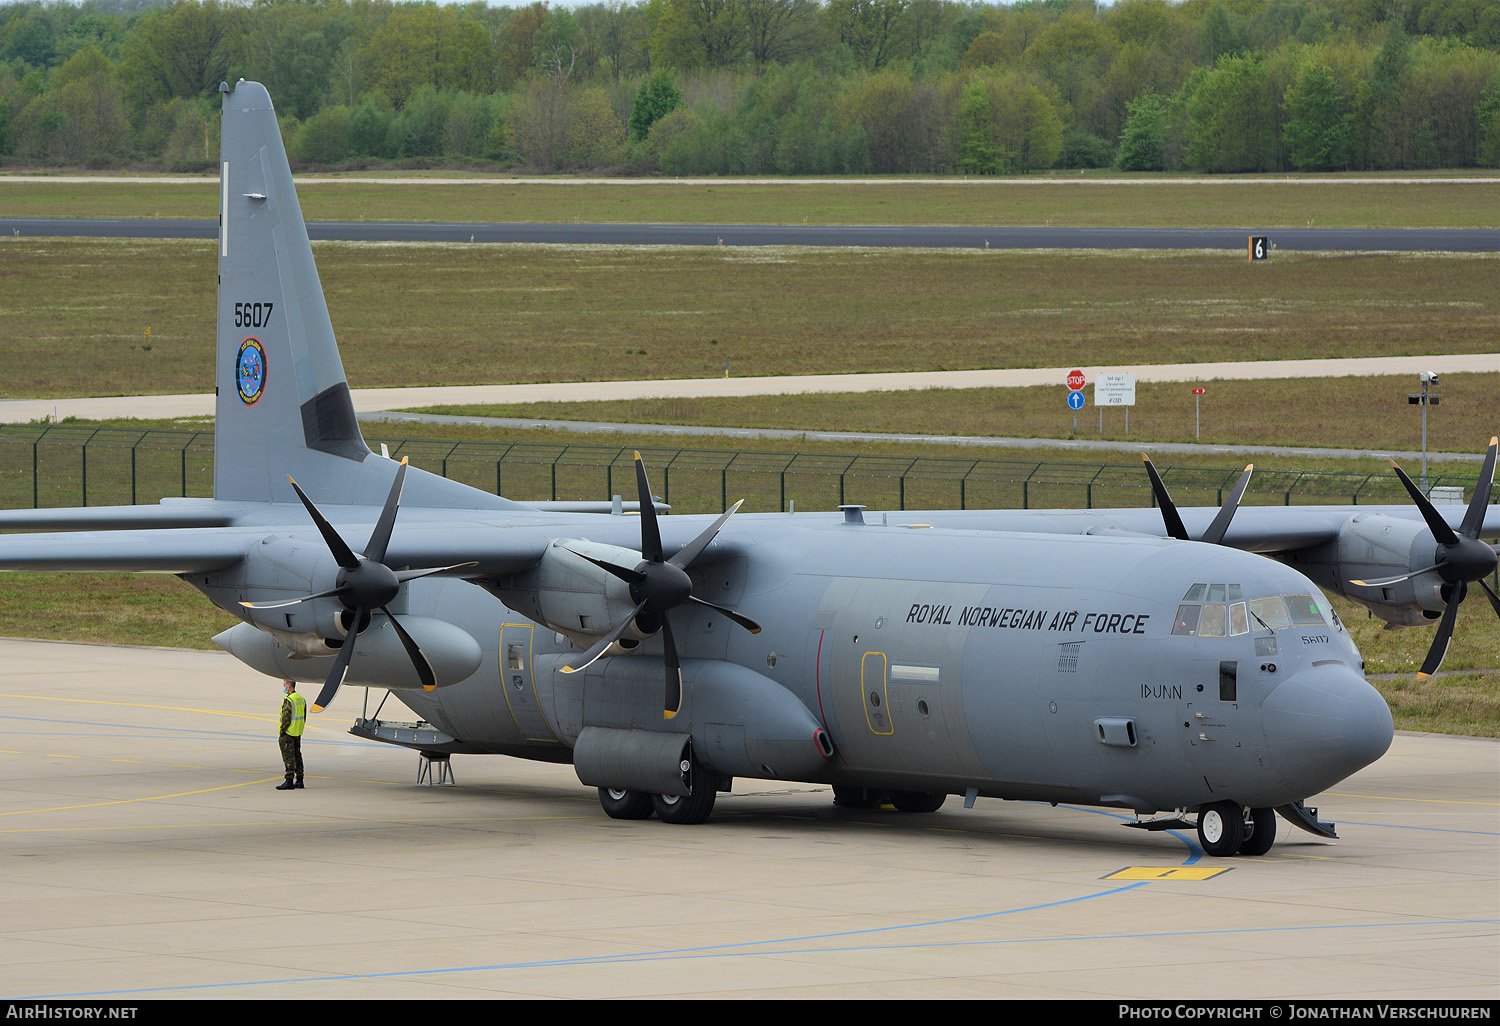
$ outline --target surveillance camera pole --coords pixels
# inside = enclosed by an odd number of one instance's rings
[[[1425,495],[1429,489],[1427,467],[1427,414],[1428,406],[1440,403],[1440,395],[1429,392],[1430,383],[1436,380],[1436,376],[1428,372],[1423,372],[1419,375],[1422,391],[1418,394],[1408,394],[1408,404],[1420,405],[1422,409],[1422,464],[1420,488]]]

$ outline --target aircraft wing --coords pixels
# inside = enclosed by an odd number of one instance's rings
[[[414,527],[397,530],[392,537],[384,562],[392,566],[431,567],[473,563],[459,575],[470,577],[501,576],[521,572],[535,565],[550,543],[547,534],[528,524],[506,525],[479,522],[475,523],[451,522],[441,527]]]
[[[1335,541],[1343,525],[1359,514],[1377,514],[1397,520],[1421,523],[1421,513],[1413,506],[1240,506],[1224,538],[1224,545],[1264,554],[1294,552]],[[1125,533],[1161,537],[1166,534],[1160,509],[1130,508],[1126,509],[939,511],[901,514],[903,522],[919,519],[950,528],[1052,534],[1092,534]],[[1190,536],[1199,537],[1219,511],[1213,507],[1186,507],[1179,511]],[[1500,504],[1487,508],[1480,534],[1486,537],[1500,536]],[[1443,518],[1455,529],[1461,524],[1465,510],[1457,506],[1439,508]]]
[[[318,548],[324,544],[312,526],[290,530],[280,526],[244,525],[235,527],[146,530],[102,530],[0,535],[0,571],[40,571],[198,573],[220,570],[242,561],[268,536],[301,540]],[[545,535],[530,528],[459,522],[437,527],[416,527],[395,533],[386,561],[397,566],[448,566],[473,563],[465,575],[496,576],[518,572],[535,564],[548,544]]]
[[[88,531],[61,533],[20,534],[0,536],[0,570],[194,573],[218,570],[239,563],[265,530],[222,529]]]
[[[210,500],[169,498],[156,505],[141,505],[0,510],[0,531],[111,531],[137,529],[191,528],[228,526],[232,521],[231,514]]]

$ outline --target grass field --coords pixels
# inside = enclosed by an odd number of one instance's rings
[[[413,175],[383,184],[331,181],[322,177],[299,179],[297,189],[305,218],[312,220],[772,224],[1033,225],[1109,227],[1241,227],[1270,230],[1285,227],[1494,227],[1493,211],[1500,208],[1500,175],[1478,182],[1417,183],[1353,181],[1337,176],[1179,181],[1170,177],[1142,176],[1127,184],[1104,184],[1061,172],[1012,179],[856,181],[678,182],[631,179],[609,184],[492,178],[476,184],[440,184]],[[109,177],[92,182],[16,182],[0,177],[0,208],[13,217],[214,218],[218,212],[217,176],[189,184],[156,184]]]
[[[1078,417],[1078,438],[1149,443],[1195,442],[1225,445],[1301,446],[1414,452],[1420,445],[1420,412],[1406,398],[1418,386],[1410,376],[1368,376],[1309,381],[1294,379],[1203,382],[1208,389],[1195,422],[1194,382],[1138,383],[1127,436],[1123,408],[1105,409],[1102,437],[1098,408],[1088,407]],[[1051,439],[1073,437],[1073,413],[1064,406],[1065,386],[1053,386],[693,399],[667,399],[440,408],[429,412],[496,417],[629,423]],[[1429,412],[1429,450],[1481,453],[1490,436],[1500,430],[1500,370],[1494,373],[1449,375],[1440,380],[1442,403]],[[969,450],[983,458],[1005,458],[1002,450]]]
[[[350,379],[357,387],[716,376],[737,376],[1117,363],[1137,364],[1493,351],[1500,324],[1500,255],[1282,254],[1261,266],[1217,252],[1060,252],[870,249],[736,249],[320,243],[313,247]],[[213,242],[36,238],[0,238],[0,299],[8,357],[0,397],[211,392],[216,284]]]

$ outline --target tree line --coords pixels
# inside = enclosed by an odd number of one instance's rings
[[[934,0],[614,0],[574,7],[433,4],[379,0],[90,0],[84,3],[13,3],[0,8],[0,161],[11,164],[208,170],[218,152],[218,83],[242,78],[264,81],[276,102],[288,151],[301,167],[466,166],[652,174],[1016,173],[1051,168],[1238,172],[1500,167],[1500,5],[1490,0],[1155,0],[1024,0],[1010,5]]]

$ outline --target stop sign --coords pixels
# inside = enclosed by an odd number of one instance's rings
[[[1085,386],[1086,380],[1082,371],[1075,369],[1068,374],[1066,380],[1067,387],[1071,390],[1076,391],[1082,390]]]

